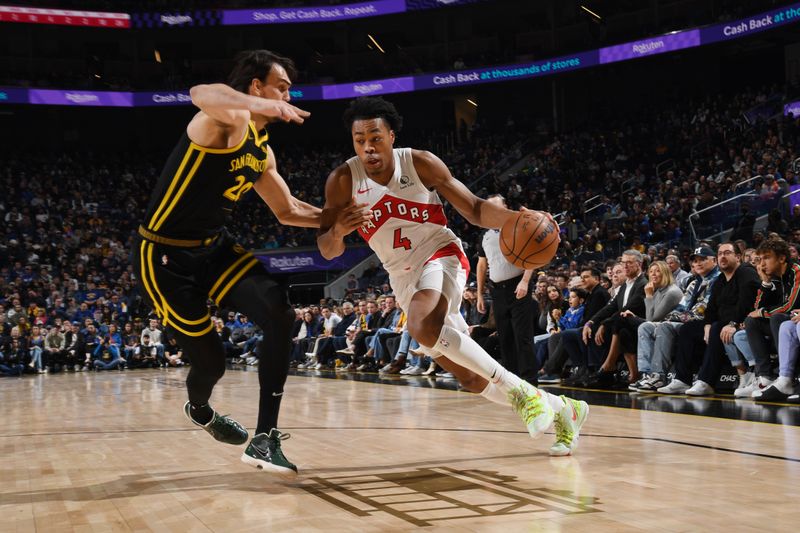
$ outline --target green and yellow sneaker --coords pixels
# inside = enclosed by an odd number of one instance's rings
[[[576,449],[580,430],[587,418],[589,411],[589,407],[587,403],[583,401],[578,401],[564,396],[560,396],[566,406],[555,416],[556,441],[549,451],[550,456],[566,456],[571,455],[572,451]]]
[[[508,394],[508,398],[514,411],[520,416],[525,423],[531,437],[535,439],[540,437],[543,432],[550,428],[553,422],[555,416],[554,411],[546,399],[543,392],[523,380],[520,385],[511,390]]]
[[[291,438],[289,433],[285,434],[274,428],[268,434],[262,433],[255,435],[241,457],[242,462],[260,469],[277,474],[287,479],[291,479],[296,477],[298,471],[296,466],[289,461],[282,452],[281,445],[281,441]]]
[[[192,423],[202,428],[218,441],[229,444],[238,445],[245,443],[249,437],[247,430],[234,420],[227,415],[219,415],[215,410],[211,421],[204,425],[199,423],[193,419],[190,413],[190,403],[186,402],[183,409],[186,416]]]

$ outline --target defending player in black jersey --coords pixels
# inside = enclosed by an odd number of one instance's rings
[[[183,406],[186,415],[222,443],[244,444],[249,433],[232,418],[220,415],[208,405],[212,390],[225,371],[225,356],[221,340],[213,328],[206,301],[211,298],[218,306],[242,311],[264,330],[264,340],[259,347],[260,402],[256,433],[241,458],[244,462],[291,478],[297,469],[281,452],[281,441],[289,436],[277,430],[277,419],[287,373],[291,344],[290,333],[294,315],[285,290],[271,278],[257,259],[233,241],[223,224],[237,201],[252,188],[257,192],[282,224],[305,227],[319,227],[320,210],[293,197],[278,171],[272,150],[267,143],[266,123],[280,120],[301,123],[310,114],[287,103],[294,70],[292,61],[265,50],[241,52],[227,84],[201,85],[191,88],[191,100],[199,109],[168,159],[139,230],[135,261],[142,285],[163,323],[170,328],[192,362],[187,381],[189,401]]]

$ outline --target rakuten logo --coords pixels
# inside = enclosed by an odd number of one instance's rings
[[[66,93],[65,98],[69,101],[75,103],[81,103],[96,102],[100,100],[97,95],[90,94],[70,93]]]

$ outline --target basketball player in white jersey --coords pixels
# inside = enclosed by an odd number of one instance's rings
[[[472,224],[486,228],[500,228],[515,212],[476,197],[460,182],[453,177],[444,163],[432,153],[407,148],[394,149],[395,134],[403,122],[392,104],[380,98],[364,97],[353,101],[344,116],[345,124],[350,130],[357,155],[333,171],[326,182],[326,198],[318,241],[321,254],[328,259],[341,255],[345,248],[343,238],[356,229],[379,257],[388,273],[400,307],[406,310],[408,331],[442,367],[452,372],[467,389],[479,393],[491,401],[512,407],[525,423],[531,436],[537,438],[555,422],[556,442],[550,449],[551,455],[569,455],[577,442],[578,433],[588,413],[588,404],[539,390],[505,369],[468,336],[466,324],[458,309],[470,266],[458,239],[448,227],[439,193]]]

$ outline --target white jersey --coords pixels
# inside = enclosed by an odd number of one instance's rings
[[[352,194],[357,204],[366,203],[373,211],[373,219],[358,230],[360,234],[378,256],[391,278],[396,279],[413,272],[420,272],[425,264],[432,259],[445,256],[458,256],[462,263],[468,265],[460,241],[447,225],[442,203],[437,193],[427,188],[420,179],[414,167],[411,148],[393,149],[394,163],[394,173],[386,187],[369,178],[362,163],[357,156],[347,160],[352,176]]]

